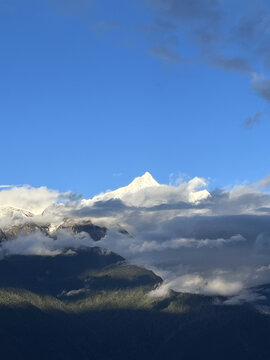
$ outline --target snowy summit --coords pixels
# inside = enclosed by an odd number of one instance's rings
[[[111,199],[121,199],[127,195],[137,193],[137,192],[146,188],[156,187],[161,186],[153,177],[149,172],[145,172],[142,176],[138,177],[135,178],[129,185],[119,188],[115,190],[104,193],[94,196],[92,200],[95,201],[105,201]]]

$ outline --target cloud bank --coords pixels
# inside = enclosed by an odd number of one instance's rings
[[[1,206],[4,199],[6,205],[26,208],[36,212],[30,220],[39,223],[54,222],[57,226],[66,218],[72,218],[77,221],[89,219],[96,225],[106,226],[109,230],[105,238],[95,243],[85,233],[77,236],[64,232],[57,232],[57,236],[48,237],[40,233],[20,237],[14,240],[2,243],[2,256],[16,254],[28,255],[32,254],[53,256],[73,248],[97,245],[117,253],[133,263],[152,269],[164,279],[164,283],[152,296],[164,295],[171,289],[196,293],[228,295],[238,297],[250,287],[270,282],[270,195],[269,190],[270,180],[269,176],[253,184],[245,184],[226,189],[207,190],[207,182],[199,177],[176,185],[159,185],[149,173],[136,179],[126,187],[104,193],[90,199],[79,199],[73,194],[64,194],[45,188],[16,187],[8,189],[4,188],[0,191]]]
[[[34,214],[39,214],[45,209],[49,206],[56,203],[60,201],[72,201],[78,199],[78,195],[71,192],[61,193],[56,190],[51,190],[44,186],[36,188],[32,187],[28,185],[22,186],[14,186],[4,185],[0,187],[0,207],[13,207],[22,209],[26,209]]]
[[[0,249],[0,259],[12,255],[28,255],[51,256],[55,256],[64,253],[68,255],[72,254],[71,249],[78,249],[84,247],[91,247],[94,243],[92,239],[86,234],[82,234],[74,235],[65,231],[59,231],[57,234],[57,238],[52,238],[45,235],[40,232],[38,232],[28,235],[22,235],[12,241],[8,241],[3,243]]]

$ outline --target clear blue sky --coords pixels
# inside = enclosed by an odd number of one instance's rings
[[[71,190],[88,195],[127,184],[133,178],[148,170],[159,182],[168,183],[170,173],[210,178],[213,186],[222,186],[246,180],[255,181],[269,173],[270,154],[269,145],[270,124],[269,113],[270,89],[269,68],[270,4],[261,0],[253,7],[254,1],[178,0],[102,0],[0,0],[0,37],[1,51],[0,62],[1,184],[29,184],[33,186],[44,185],[64,191]]]

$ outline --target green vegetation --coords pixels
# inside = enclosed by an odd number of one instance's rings
[[[45,295],[41,295],[22,289],[0,289],[0,307],[6,307],[19,308],[34,307],[43,311],[60,311],[74,313],[91,311],[114,310],[120,309],[141,310],[161,311],[175,313],[181,313],[189,311],[195,311],[204,306],[210,305],[214,300],[210,297],[200,296],[198,295],[174,293],[172,292],[170,296],[162,298],[154,298],[149,296],[149,292],[153,288],[145,286],[129,289],[106,291],[95,291],[87,290],[82,293],[74,291],[60,299],[52,296]]]
[[[156,276],[152,271],[148,271],[145,269],[134,265],[130,265],[126,264],[127,265],[120,266],[116,266],[108,268],[103,269],[99,271],[91,270],[86,271],[82,276],[85,277],[89,276],[96,277],[100,277],[109,276],[114,279],[124,279],[131,280],[131,281],[137,278],[142,277],[146,275],[154,280],[156,280]]]
[[[112,360],[139,359],[172,360],[176,359],[193,360],[198,359],[217,360],[241,360],[252,359],[265,360],[270,358],[270,323],[269,318],[243,307],[223,306],[214,306],[211,298],[193,295],[172,293],[169,297],[159,299],[151,298],[147,295],[148,287],[108,291],[89,291],[77,300],[68,295],[60,300],[53,296],[42,295],[20,289],[0,289],[0,326],[1,358],[12,360],[29,360],[40,359],[67,360],[84,359]]]
[[[39,295],[29,291],[21,289],[0,289],[0,307],[21,308],[35,307],[36,308],[45,311],[56,311],[54,310],[63,311],[67,311],[67,308],[63,302],[51,296],[45,296]]]

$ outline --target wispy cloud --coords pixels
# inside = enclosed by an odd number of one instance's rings
[[[246,118],[243,123],[244,126],[249,129],[258,124],[261,122],[261,119],[263,115],[263,112],[256,112],[254,115]]]
[[[270,79],[266,78],[264,75],[254,74],[252,80],[252,89],[261,97],[268,101],[270,101]]]
[[[218,21],[221,15],[220,10],[218,6],[219,2],[218,0],[148,0],[149,4],[163,15],[165,15],[175,19],[202,20]]]
[[[222,1],[214,0],[144,0],[153,15],[152,23],[144,26],[144,31],[155,33],[154,39],[155,43],[150,45],[148,52],[151,56],[155,56],[165,60],[180,64],[187,63],[182,59],[189,58],[191,63],[201,62],[213,68],[225,71],[232,71],[250,78],[252,88],[256,94],[268,102],[270,101],[270,82],[265,75],[257,75],[255,69],[259,66],[265,74],[270,67],[270,13],[267,1],[262,1],[259,6],[250,4],[247,8],[245,1],[240,1],[238,6],[234,8],[234,22],[230,21],[227,8]],[[178,44],[184,43],[198,50],[186,55],[182,46],[180,56]],[[166,37],[173,37],[176,44],[172,47],[166,43]],[[258,115],[246,121],[248,127],[259,119]],[[158,40],[161,45],[156,47]]]
[[[252,72],[252,68],[251,67],[246,59],[240,57],[236,57],[230,58],[219,55],[213,55],[209,60],[211,66],[227,71],[234,71],[246,74],[250,74]]]
[[[150,55],[168,63],[175,64],[187,61],[180,55],[180,54],[169,47],[165,45],[156,45],[158,46],[154,46],[149,49],[149,53]]]

